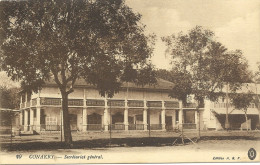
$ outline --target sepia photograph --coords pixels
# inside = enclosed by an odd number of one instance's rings
[[[253,163],[260,162],[260,0],[90,0],[0,0],[0,164],[70,164],[139,163],[239,163],[246,162]]]

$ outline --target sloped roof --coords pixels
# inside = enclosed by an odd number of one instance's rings
[[[146,85],[142,87],[141,85],[136,85],[135,83],[129,82],[130,83],[124,82],[122,83],[121,88],[127,88],[142,89],[152,89],[163,90],[167,90],[172,89],[173,85],[174,85],[173,83],[163,79],[159,78],[157,78],[157,83],[152,85]],[[86,87],[91,88],[91,87],[95,88],[95,86],[86,82],[84,79],[77,79],[74,86],[77,87]],[[46,82],[45,82],[44,86],[57,86],[56,82],[52,79],[50,81]]]

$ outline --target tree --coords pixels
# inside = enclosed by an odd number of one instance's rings
[[[23,80],[25,84],[36,91],[41,87],[44,82],[52,78],[54,79],[62,95],[62,105],[65,143],[69,146],[73,145],[68,114],[68,95],[73,92],[75,82],[80,78],[84,78],[87,82],[96,86],[99,90],[101,95],[111,97],[118,91],[121,84],[120,78],[132,76],[123,71],[126,66],[139,71],[147,63],[147,59],[151,56],[152,50],[150,43],[148,42],[150,38],[144,35],[144,27],[140,22],[141,15],[135,13],[125,4],[124,0],[110,0],[106,1],[100,0],[68,0],[64,1],[58,0],[36,0],[32,1],[22,1],[18,2],[10,1],[0,2],[1,19],[0,31],[1,37],[1,46],[3,63],[2,68],[15,80]]]
[[[259,91],[258,84],[260,84],[260,62],[257,62],[258,66],[258,70],[255,74],[254,78],[255,88],[256,88],[255,93],[254,102],[258,110],[259,114],[260,114],[260,98],[259,93],[258,95]],[[259,121],[257,125],[258,130],[260,127],[260,115],[259,116]]]
[[[181,33],[161,38],[167,45],[166,53],[171,55],[173,67],[171,72],[172,74],[172,82],[175,84],[170,94],[171,97],[177,98],[183,101],[184,105],[186,104],[187,95],[194,95],[194,98],[198,103],[196,108],[198,112],[199,107],[203,107],[204,103],[204,99],[208,99],[214,102],[220,96],[224,94],[222,90],[224,86],[228,84],[233,92],[234,91],[241,87],[241,83],[249,81],[247,61],[244,59],[240,50],[233,51],[229,51],[219,42],[215,41],[213,32],[209,30],[206,30],[199,26],[192,29],[186,34]]]
[[[19,95],[18,97],[19,88],[14,88],[16,87],[10,88],[8,88],[5,86],[0,85],[0,108],[13,109],[17,109],[19,108],[19,104],[20,100]]]
[[[253,101],[254,100],[254,96],[252,92],[250,91],[246,93],[237,93],[233,94],[232,98],[231,96],[231,101],[235,108],[239,110],[242,110],[244,112],[245,116],[245,118],[247,130],[248,132],[248,123],[247,110],[250,105]]]

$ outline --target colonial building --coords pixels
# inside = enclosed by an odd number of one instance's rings
[[[124,83],[120,89],[119,93],[115,94],[113,98],[101,97],[97,89],[93,86],[88,84],[83,80],[76,81],[74,92],[69,95],[69,114],[71,127],[72,131],[108,131],[108,129],[122,131],[140,131],[153,130],[170,131],[179,127],[183,126],[184,129],[221,129],[221,120],[218,115],[224,115],[225,104],[221,102],[214,103],[206,100],[205,106],[196,111],[196,104],[192,102],[185,106],[179,100],[169,97],[168,94],[173,85],[172,83],[158,78],[157,84],[150,86],[137,86],[132,83]],[[62,101],[60,91],[54,82],[48,82],[36,93],[29,93],[21,92],[20,119],[21,131],[35,131],[39,133],[49,131],[60,131],[62,123],[62,114],[61,105]],[[256,108],[251,108],[248,112],[258,116],[259,114]],[[197,125],[198,121],[200,121],[200,126]],[[231,114],[237,112],[233,110]]]
[[[241,110],[235,109],[233,105],[224,97],[223,98],[219,98],[218,101],[214,102],[206,101],[205,107],[204,118],[207,122],[207,129],[217,129],[217,130],[225,128],[226,113],[227,114],[228,112],[228,116],[230,125],[230,129],[235,129],[239,130],[246,129],[246,125],[245,114],[243,110]],[[254,102],[252,101],[250,105],[247,110],[248,123],[249,129],[253,130],[258,129],[257,126],[258,125],[260,120],[259,111]],[[244,85],[242,89],[237,91],[239,93],[246,93],[250,91],[256,94],[260,97],[260,84],[244,84]],[[223,92],[225,92],[227,87],[224,87]]]
[[[112,98],[107,98],[101,97],[98,91],[95,87],[84,82],[84,80],[79,80],[76,82],[74,92],[69,95],[69,112],[71,127],[72,130],[81,131],[107,131],[111,128],[113,130],[123,130],[127,131],[138,130],[171,130],[177,127],[178,123],[186,123],[185,128],[191,128],[196,129],[197,112],[195,112],[196,104],[190,104],[184,108],[181,102],[168,96],[168,93],[173,84],[167,81],[160,79],[159,78],[157,84],[152,86],[137,86],[132,83],[127,83],[123,84],[119,92]],[[61,97],[60,91],[54,82],[47,82],[38,93],[21,93],[21,104],[20,123],[22,131],[34,131],[38,132],[45,131],[59,131],[62,122]],[[200,113],[202,117],[204,113]]]

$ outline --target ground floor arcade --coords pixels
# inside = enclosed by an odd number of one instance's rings
[[[71,130],[74,131],[80,131],[84,132],[89,131],[103,131],[116,130],[121,131],[144,130],[142,131],[150,130],[154,130],[169,131],[177,129],[183,125],[183,128],[190,129],[197,129],[198,113],[195,109],[171,109],[149,108],[113,108],[91,107],[86,108],[76,107],[70,107],[69,110],[69,115]],[[62,119],[63,121],[61,107],[41,107],[35,108],[23,109],[20,114],[20,119],[21,131],[34,131],[38,132],[51,131],[61,131]]]

